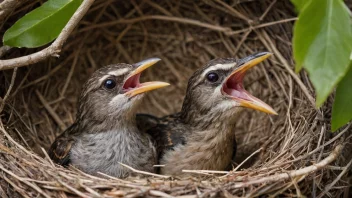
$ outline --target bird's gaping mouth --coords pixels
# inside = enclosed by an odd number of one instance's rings
[[[123,90],[124,94],[130,97],[146,92],[160,88],[170,85],[169,83],[162,82],[156,81],[150,82],[140,83],[140,77],[142,72],[146,69],[150,67],[160,60],[159,58],[150,58],[143,61],[139,62],[133,65],[137,68],[135,70],[131,72],[125,81],[123,86]]]
[[[222,87],[222,94],[230,96],[234,100],[238,102],[241,106],[250,108],[258,110],[266,113],[273,114],[277,115],[276,111],[264,102],[257,98],[253,96],[248,92],[244,88],[243,83],[243,79],[247,70],[253,67],[268,58],[272,54],[267,52],[262,52],[250,56],[240,60],[239,62],[240,66],[233,71],[224,81]]]

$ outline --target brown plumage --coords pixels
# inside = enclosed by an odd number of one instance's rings
[[[120,163],[126,164],[137,169],[153,172],[156,159],[155,148],[150,136],[137,128],[135,117],[137,109],[145,92],[169,85],[167,83],[157,82],[140,83],[139,79],[141,72],[161,59],[153,58],[132,65],[128,64],[117,64],[104,67],[96,71],[84,85],[78,103],[78,110],[75,122],[55,140],[48,152],[52,160],[61,165],[66,165],[71,164],[84,171],[91,174],[97,174],[97,172],[102,172],[112,176],[121,177],[129,176],[130,171],[119,164]]]
[[[182,109],[179,113],[162,118],[158,120],[154,119],[154,126],[147,131],[156,140],[159,163],[166,166],[161,168],[161,172],[165,174],[177,175],[182,173],[182,170],[223,170],[229,166],[236,152],[236,146],[234,126],[236,119],[240,114],[242,107],[246,107],[255,109],[276,115],[276,112],[270,107],[244,90],[242,82],[246,70],[250,68],[269,57],[270,53],[263,52],[255,54],[240,60],[230,58],[226,59],[216,59],[211,61],[202,68],[198,69],[189,80],[186,95],[183,104]]]

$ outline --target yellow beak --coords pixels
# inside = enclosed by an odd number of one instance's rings
[[[132,97],[139,94],[147,92],[153,90],[168,86],[171,84],[165,82],[161,82],[155,81],[156,82],[151,82],[141,83],[140,86],[125,93],[126,96]]]
[[[130,73],[127,78],[125,82],[126,83],[129,79],[136,78],[132,80],[136,80],[138,81],[137,83],[138,85],[125,93],[128,97],[132,97],[139,94],[147,92],[153,90],[168,86],[170,85],[169,83],[156,81],[152,82],[139,83],[139,77],[142,72],[156,63],[162,59],[156,58],[151,58],[144,60],[133,65],[137,68]]]
[[[232,72],[228,78],[232,76],[233,74],[242,72],[242,73],[255,66],[262,62],[268,58],[273,54],[268,52],[264,52],[254,56],[249,56],[245,58],[240,60],[246,62],[238,68]]]
[[[237,97],[233,96],[232,98],[238,102],[240,106],[241,106],[261,111],[267,113],[277,115],[277,112],[271,107],[262,101],[257,98],[256,98],[243,89],[239,90],[237,90],[241,92],[242,97]],[[228,76],[224,82],[227,83],[228,80],[231,80],[231,78],[235,78],[239,76],[243,76],[246,71],[262,62],[272,55],[272,53],[266,52],[261,52],[263,53],[258,53],[254,55],[249,56],[240,60],[240,64],[243,63]]]
[[[252,99],[251,101],[243,100],[239,100],[239,104],[244,107],[251,108],[256,110],[261,111],[265,113],[276,115],[278,115],[278,113],[271,107],[262,101],[257,99],[253,97],[251,97]]]

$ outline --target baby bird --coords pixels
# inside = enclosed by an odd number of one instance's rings
[[[230,165],[236,151],[236,146],[234,126],[236,119],[241,111],[242,107],[250,108],[271,114],[277,114],[271,107],[253,96],[243,88],[243,81],[246,71],[269,57],[272,54],[267,52],[261,52],[239,60],[231,58],[221,59],[215,59],[206,64],[203,68],[198,69],[189,80],[186,95],[183,104],[181,112],[163,118],[159,120],[149,116],[147,119],[151,120],[151,127],[148,131],[156,141],[158,155],[160,164],[165,166],[161,168],[161,173],[171,175],[177,175],[182,174],[182,170],[223,170]],[[137,121],[142,119],[137,116]],[[145,117],[145,115],[139,115]]]
[[[93,74],[84,85],[78,101],[78,110],[75,122],[59,136],[55,140],[48,152],[51,159],[58,164],[65,166],[71,164],[76,167],[87,173],[95,175],[100,172],[113,176],[121,178],[128,176],[130,173],[129,169],[123,167],[119,163],[125,164],[137,169],[152,172],[154,171],[153,165],[156,163],[157,158],[155,148],[150,136],[144,132],[139,131],[137,127],[135,118],[137,109],[140,104],[145,92],[164,87],[170,84],[163,82],[152,82],[140,83],[139,79],[142,71],[153,65],[161,59],[157,58],[151,58],[135,64],[128,64],[122,63],[106,66],[93,73]]]

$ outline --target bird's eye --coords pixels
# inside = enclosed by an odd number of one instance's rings
[[[218,74],[213,72],[209,73],[207,75],[207,80],[211,82],[216,82],[219,78]]]
[[[106,79],[108,80],[105,80],[103,86],[107,89],[111,89],[115,88],[116,84],[115,80],[110,79]]]

